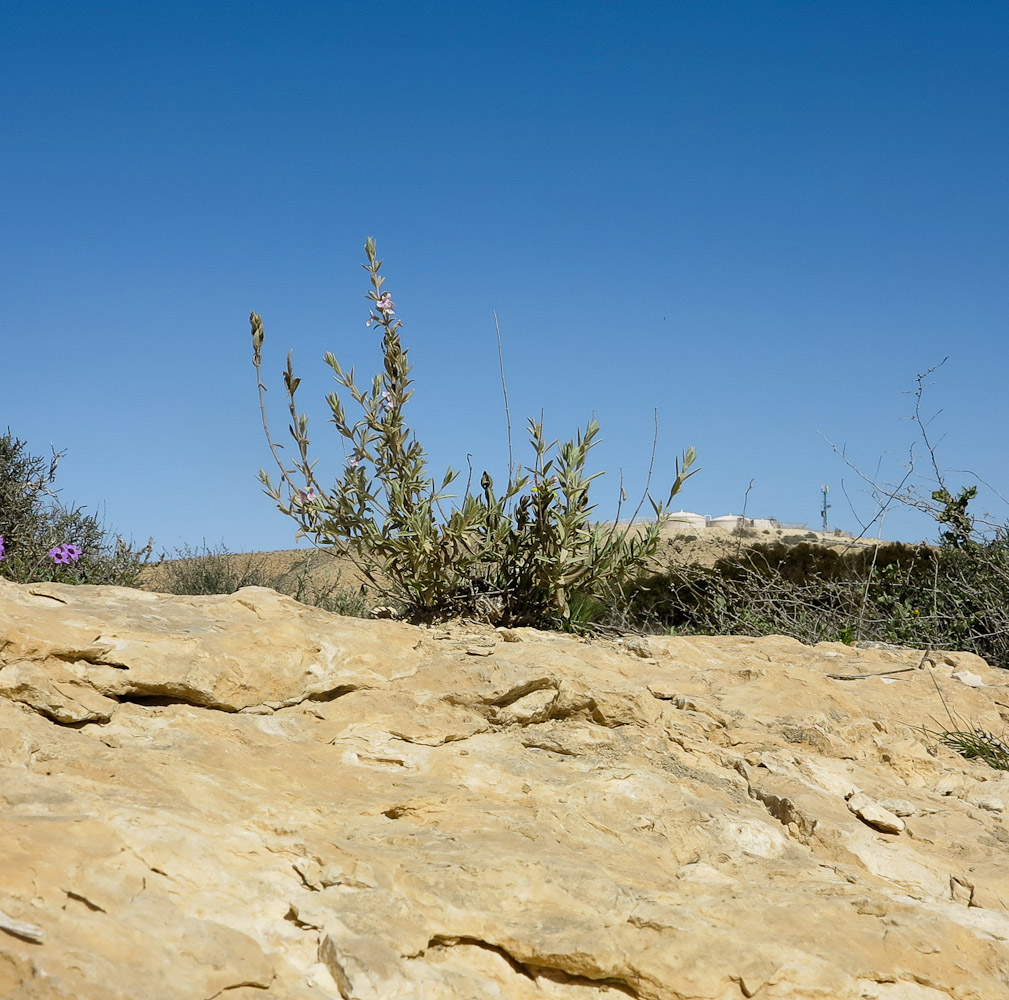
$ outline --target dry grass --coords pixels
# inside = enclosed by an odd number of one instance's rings
[[[193,568],[181,564],[210,560],[216,563],[213,573],[232,582],[241,581],[272,587],[284,593],[326,593],[336,590],[359,591],[364,581],[351,560],[326,551],[309,548],[247,553],[209,552],[205,546],[203,554],[190,554],[145,567],[137,585],[148,591],[171,592],[182,571]],[[789,544],[809,542],[842,551],[874,544],[872,539],[856,541],[816,532],[777,529],[770,532],[759,531],[741,536],[719,527],[687,532],[675,525],[664,530],[660,547],[654,559],[654,570],[662,571],[672,564],[712,567],[719,559],[736,553],[748,544],[779,541]]]

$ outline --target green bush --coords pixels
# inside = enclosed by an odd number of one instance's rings
[[[480,492],[472,492],[468,482],[460,496],[446,492],[458,475],[450,468],[438,482],[429,474],[425,451],[406,422],[404,410],[412,395],[411,364],[400,336],[402,325],[382,276],[373,239],[366,244],[371,310],[367,326],[376,325],[382,333],[382,370],[364,387],[328,352],[325,361],[361,416],[349,418],[343,397],[334,391],[327,399],[335,426],[345,445],[346,461],[331,489],[322,484],[309,457],[308,417],[298,412],[294,398],[300,381],[294,374],[289,353],[284,376],[297,459],[285,465],[269,433],[261,372],[261,350],[265,334],[260,316],[251,313],[253,354],[267,439],[281,476],[277,487],[263,470],[259,478],[280,511],[296,520],[300,534],[351,559],[364,577],[379,593],[414,618],[476,617],[500,624],[576,625],[600,592],[634,577],[655,552],[671,500],[692,472],[693,449],[686,451],[667,499],[662,504],[648,498],[655,519],[640,531],[593,524],[589,485],[600,474],[586,475],[586,463],[600,429],[594,420],[566,444],[546,439],[541,421],[528,421],[534,459],[529,470],[517,469],[500,493],[487,473],[480,478]]]
[[[30,454],[24,441],[18,439],[8,430],[0,439],[0,577],[22,583],[48,581],[133,586],[151,556],[153,541],[138,550],[119,537],[109,538],[96,515],[84,514],[84,508],[64,507],[54,486],[58,465],[63,453],[55,453],[48,459]]]

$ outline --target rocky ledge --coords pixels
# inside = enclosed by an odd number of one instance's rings
[[[1009,704],[1008,676],[970,655],[803,644],[784,638],[663,638],[588,641],[530,630],[436,629],[341,618],[256,587],[221,597],[181,598],[115,588],[0,583],[0,998],[90,1000],[396,1000],[588,1000],[600,994],[655,999],[992,1000],[1009,996],[1009,832],[1004,821],[1009,775],[952,753],[926,732],[947,722],[941,698],[971,726],[1001,735]]]

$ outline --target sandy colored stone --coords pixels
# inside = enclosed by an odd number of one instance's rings
[[[905,829],[905,824],[898,816],[880,804],[875,802],[860,792],[856,792],[847,796],[847,804],[850,811],[871,827],[884,833],[899,834]]]
[[[0,909],[7,923],[38,929],[37,941],[0,928],[0,998],[296,1000],[587,1000],[597,995],[700,1000],[986,1000],[1009,995],[1009,833],[998,805],[1009,795],[1009,775],[960,758],[924,732],[942,710],[935,682],[957,714],[998,735],[1004,728],[1007,677],[969,654],[935,655],[925,667],[890,677],[838,682],[830,677],[920,666],[923,651],[807,647],[787,638],[648,637],[646,657],[632,644],[516,630],[520,642],[478,627],[441,629],[341,618],[255,587],[227,597],[184,598],[112,588],[0,584]],[[974,687],[953,677],[966,671],[982,680]]]

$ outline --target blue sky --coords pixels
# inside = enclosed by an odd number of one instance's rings
[[[551,436],[568,437],[593,414],[601,422],[599,512],[612,514],[621,468],[629,493],[641,488],[651,446],[654,409],[661,415],[655,492],[671,480],[676,454],[694,444],[701,468],[680,497],[684,508],[713,515],[740,511],[750,481],[747,514],[818,525],[821,484],[831,485],[831,525],[856,530],[874,511],[864,483],[831,451],[830,440],[880,480],[899,480],[916,433],[909,420],[915,376],[948,356],[925,400],[943,467],[972,470],[1009,496],[1004,394],[1009,310],[1009,7],[999,2],[716,2],[216,2],[66,4],[7,2],[0,18],[0,191],[0,422],[40,453],[63,448],[62,499],[102,514],[110,528],[165,549],[223,543],[237,552],[292,547],[295,527],[262,495],[255,473],[271,461],[259,421],[247,314],[263,314],[265,369],[275,436],[287,436],[281,370],[291,348],[321,472],[338,470],[344,455],[322,400],[333,386],[321,359],[327,349],[369,376],[379,365],[377,336],[367,328],[362,243],[375,236],[415,367],[416,393],[409,413],[438,473],[448,464],[504,474],[507,452],[492,311],[500,317],[518,459],[528,458],[522,423],[542,410]],[[892,510],[883,537],[935,537],[935,526],[911,510]],[[1007,517],[999,497],[984,490],[978,508]]]

